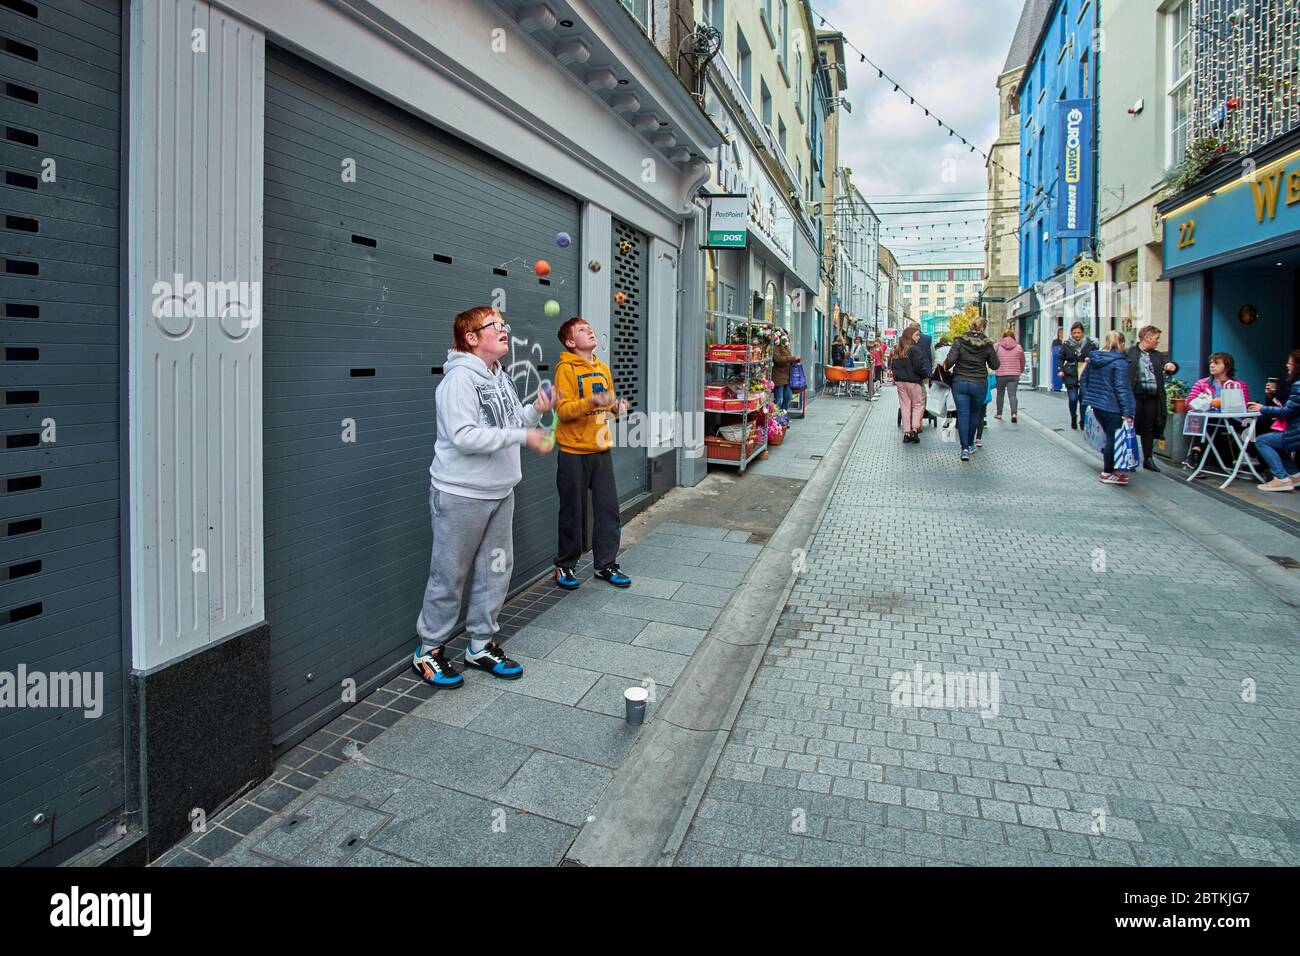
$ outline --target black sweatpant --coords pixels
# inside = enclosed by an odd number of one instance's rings
[[[594,566],[599,570],[616,562],[621,536],[620,512],[611,452],[607,451],[587,454],[575,454],[558,450],[557,473],[557,490],[560,504],[559,511],[558,548],[555,563],[556,567],[571,568],[576,566],[583,552],[586,496],[590,490],[594,525],[592,536]]]
[[[1144,462],[1152,460],[1153,446],[1156,435],[1156,423],[1158,419],[1160,396],[1135,393],[1135,404],[1134,427],[1139,438]]]

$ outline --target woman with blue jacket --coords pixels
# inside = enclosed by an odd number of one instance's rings
[[[1282,421],[1286,423],[1285,431],[1274,430],[1256,438],[1256,450],[1275,477],[1259,486],[1259,490],[1271,492],[1289,491],[1300,487],[1300,469],[1291,453],[1300,448],[1300,349],[1288,356],[1288,371],[1289,391],[1284,405],[1262,405],[1254,402],[1247,406],[1250,411],[1259,413],[1261,422]]]
[[[1103,470],[1099,476],[1101,483],[1128,485],[1128,474],[1114,472],[1114,448],[1115,436],[1123,424],[1132,424],[1136,405],[1130,379],[1130,364],[1124,354],[1125,336],[1117,330],[1106,334],[1102,349],[1089,352],[1080,382],[1082,405],[1092,410],[1106,434],[1106,441],[1103,451]]]

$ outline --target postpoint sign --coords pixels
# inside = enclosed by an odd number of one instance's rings
[[[709,212],[708,233],[706,246],[710,248],[745,248],[747,243],[747,233],[750,198],[746,195],[712,196],[709,203]]]

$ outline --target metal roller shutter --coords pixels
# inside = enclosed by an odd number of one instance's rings
[[[614,218],[612,222],[612,280],[614,300],[611,305],[610,367],[615,381],[615,393],[629,400],[631,411],[646,413],[647,283],[649,244],[646,235]],[[614,452],[615,475],[620,501],[626,502],[648,490],[647,450],[642,442],[639,447],[615,447]]]
[[[428,470],[435,439],[434,394],[451,340],[451,317],[474,304],[493,304],[495,290],[502,290],[514,341],[512,360],[521,395],[531,396],[550,371],[559,348],[554,329],[578,308],[579,207],[575,201],[378,98],[281,50],[267,50],[266,89],[264,405],[266,605],[272,640],[273,731],[278,742],[299,734],[340,700],[340,682],[350,677],[361,684],[414,647],[414,627],[429,562]],[[551,564],[556,537],[555,459],[525,452],[515,514],[515,586]],[[531,269],[536,258],[547,258],[554,271],[541,281]],[[561,319],[545,319],[542,305],[552,297],[561,304]],[[355,422],[355,442],[343,442],[344,419]],[[555,244],[561,230],[573,238],[567,249]]]
[[[5,437],[4,490],[0,518],[0,671],[102,673],[103,715],[88,719],[82,709],[0,709],[0,865],[20,863],[121,809],[124,762],[119,493],[119,233],[121,8],[116,0],[23,1],[0,4],[0,75],[5,88],[0,99],[0,163],[4,169],[0,332],[4,340],[2,427]]]

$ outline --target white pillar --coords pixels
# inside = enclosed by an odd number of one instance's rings
[[[264,35],[201,0],[136,0],[132,8],[130,56],[129,225],[130,578],[133,666],[150,669],[263,621],[261,328]],[[222,307],[221,294],[256,307],[249,318]],[[179,315],[163,314],[172,295]]]

